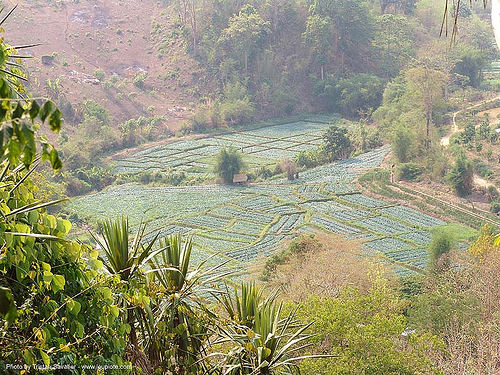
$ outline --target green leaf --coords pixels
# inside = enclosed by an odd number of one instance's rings
[[[29,114],[32,121],[37,117],[40,111],[40,107],[38,103],[35,100],[31,102],[31,107],[29,111]]]
[[[112,305],[111,307],[110,305],[110,311],[111,313],[115,318],[118,317],[119,313],[119,309],[116,305]]]
[[[58,220],[57,229],[60,232],[66,234],[68,234],[72,226],[71,222],[67,220],[61,219],[63,220]]]
[[[13,322],[17,316],[17,311],[15,303],[10,289],[4,287],[0,287],[0,314],[9,324]]]
[[[34,365],[36,363],[36,359],[31,349],[25,349],[23,353],[23,356],[26,362],[26,364],[30,365]]]
[[[71,314],[76,315],[80,312],[81,308],[81,304],[77,301],[72,300],[68,302],[68,308]]]
[[[56,108],[52,113],[49,118],[49,125],[51,130],[55,132],[59,132],[61,128],[62,122],[62,114],[60,110]]]
[[[43,274],[43,280],[47,287],[48,286],[49,286],[53,279],[53,274],[49,271],[44,271]]]
[[[76,321],[75,328],[76,336],[82,338],[84,335],[84,327],[80,322]]]
[[[40,349],[40,354],[45,365],[48,366],[50,365],[50,358],[44,351]]]
[[[45,102],[41,109],[39,114],[42,121],[43,122],[45,122],[46,119],[52,111],[53,109],[53,103],[50,101],[46,101],[48,102]]]
[[[52,281],[51,286],[52,284],[52,289],[54,292],[58,292],[59,290],[63,290],[65,285],[65,279],[63,275],[54,275]]]
[[[23,106],[21,102],[19,102],[16,107],[14,111],[11,116],[13,118],[11,119],[16,119],[21,118],[24,113],[24,109]]]

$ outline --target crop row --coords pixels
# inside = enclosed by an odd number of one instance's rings
[[[381,216],[376,216],[358,220],[356,223],[368,229],[378,233],[388,234],[391,235],[396,233],[413,231],[414,229],[405,225],[404,225],[399,222],[389,218]]]
[[[419,261],[423,260],[427,261],[427,253],[426,249],[420,248],[412,249],[403,251],[391,252],[386,252],[385,255],[389,258],[400,262],[404,262],[409,263],[413,261]]]
[[[225,205],[211,210],[211,214],[221,216],[228,218],[246,219],[246,220],[259,223],[270,223],[273,219],[275,215],[258,212],[253,211],[246,209],[241,208],[230,205]]]
[[[278,214],[282,215],[289,214],[297,213],[298,209],[296,206],[290,205],[282,205],[274,207],[265,210],[266,212],[274,214]]]
[[[248,209],[257,210],[265,210],[270,208],[276,206],[278,202],[271,198],[267,196],[263,195],[259,195],[253,197],[236,202],[234,203],[240,206]]]
[[[334,233],[339,234],[350,234],[359,233],[360,229],[343,224],[328,218],[322,217],[324,216],[313,215],[311,221],[314,224],[322,228]]]
[[[226,255],[239,261],[244,262],[254,261],[257,258],[261,256],[267,256],[274,252],[279,245],[280,247],[282,239],[285,239],[285,235],[281,234],[276,235],[266,235],[261,241],[256,244],[252,245],[248,247],[237,249],[226,252]]]
[[[342,204],[332,200],[327,201],[307,202],[300,205],[312,212],[317,212],[324,213],[330,215],[337,212],[344,211],[348,211],[352,210],[352,207]]]
[[[296,214],[288,215],[281,216],[279,220],[274,224],[273,224],[269,230],[270,233],[288,233],[292,231],[295,227],[303,223],[304,219],[304,214],[300,214]]]
[[[417,225],[423,227],[431,227],[446,224],[441,220],[437,219],[431,216],[417,211],[408,207],[402,206],[396,206],[392,207],[389,207],[379,210],[384,213],[401,219],[414,225]]]
[[[222,228],[228,225],[230,220],[218,217],[206,215],[202,215],[198,216],[193,216],[181,219],[178,223],[181,223],[198,227],[211,228]]]
[[[360,205],[366,207],[371,208],[382,207],[387,205],[387,202],[386,202],[373,198],[360,194],[351,194],[349,195],[343,195],[342,198],[343,200]]]
[[[401,238],[412,241],[420,245],[424,246],[428,245],[431,241],[432,240],[432,236],[430,232],[424,231],[413,231],[415,232],[411,232],[399,235]]]
[[[410,249],[412,245],[402,241],[390,237],[378,239],[370,242],[365,243],[365,247],[386,253],[393,251],[396,251]]]

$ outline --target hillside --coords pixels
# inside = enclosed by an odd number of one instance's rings
[[[204,91],[210,90],[210,84],[196,62],[187,54],[184,42],[177,33],[172,12],[163,1],[146,0],[135,2],[115,0],[95,1],[90,0],[74,1],[63,1],[38,0],[34,1],[3,1],[6,6],[18,4],[18,9],[9,21],[7,38],[15,45],[30,43],[41,43],[38,47],[30,49],[29,54],[36,56],[28,62],[31,90],[37,95],[46,95],[59,103],[66,113],[65,120],[71,124],[79,121],[68,115],[71,111],[68,102],[76,111],[80,102],[94,99],[109,111],[114,125],[139,116],[165,116],[164,126],[175,132],[181,122],[190,115],[192,108]]]

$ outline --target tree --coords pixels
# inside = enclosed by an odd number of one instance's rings
[[[468,46],[461,45],[461,46],[456,47],[455,51],[458,53],[458,57],[459,61],[456,63],[454,71],[457,74],[464,76],[468,78],[468,84],[474,87],[478,88],[481,82],[482,78],[482,70],[486,67],[487,63],[486,57],[484,52],[475,48]]]
[[[325,78],[325,71],[324,69],[325,65],[329,60],[329,54],[332,48],[332,37],[333,33],[331,21],[328,17],[324,17],[319,15],[312,15],[307,18],[306,25],[306,29],[303,35],[305,41],[311,48],[312,53],[316,62],[320,67],[320,75],[322,82]]]
[[[426,141],[429,146],[430,143],[431,126],[435,123],[434,111],[437,107],[444,106],[444,90],[448,80],[445,74],[437,70],[431,69],[425,66],[421,66],[407,70],[406,79],[408,86],[408,93],[415,106],[421,110],[425,117],[425,131]]]
[[[464,154],[457,156],[454,164],[448,173],[448,179],[451,185],[455,191],[459,196],[466,196],[470,194],[472,190],[473,186],[473,167],[472,163],[468,160]]]
[[[473,255],[480,258],[484,258],[488,256],[488,254],[495,252],[500,253],[500,244],[495,244],[495,240],[496,236],[493,230],[493,228],[486,224],[481,229],[480,234],[474,243],[469,247],[468,252]]]
[[[366,2],[355,0],[306,0],[310,6],[310,14],[319,16],[331,20],[333,28],[333,47],[331,52],[339,72],[344,73],[347,71],[359,71],[368,64],[368,60],[371,55],[372,49],[371,43],[374,35],[374,18]]]
[[[376,55],[379,59],[378,64],[381,73],[384,77],[389,78],[397,76],[402,68],[406,65],[411,58],[415,56],[413,31],[410,27],[408,18],[402,16],[390,14],[384,14],[376,19],[375,30],[376,33],[373,42],[376,51]]]
[[[392,138],[392,149],[396,157],[400,163],[405,163],[410,161],[413,153],[414,141],[414,136],[409,128],[407,124],[399,124],[394,130]]]
[[[372,110],[380,105],[382,99],[383,85],[383,81],[375,75],[363,73],[360,73],[340,80],[337,85],[337,90],[339,91],[341,99],[341,108],[342,112],[350,116],[359,116],[361,112],[371,112]]]
[[[316,336],[309,351],[315,353],[330,353],[336,356],[330,359],[306,360],[300,364],[300,373],[304,375],[357,374],[416,374],[433,373],[435,369],[432,361],[433,355],[440,355],[441,340],[422,331],[411,334],[406,344],[402,335],[408,326],[401,299],[381,280],[365,294],[355,289],[344,289],[337,298],[312,296],[298,305],[298,321],[307,321],[314,317],[316,323],[310,328]]]
[[[244,167],[244,163],[241,154],[237,150],[233,149],[229,149],[223,148],[217,156],[215,166],[215,173],[221,178],[224,183],[231,184],[233,180],[234,175],[240,173]]]
[[[331,160],[345,159],[344,158],[348,157],[351,151],[351,142],[347,135],[348,131],[346,128],[336,125],[332,125],[327,131],[323,137],[324,143],[324,149],[327,154]]]
[[[449,262],[445,259],[442,258],[451,251],[453,246],[453,242],[451,236],[445,231],[438,231],[433,234],[431,243],[428,245],[428,249],[429,257],[428,266],[431,271],[436,271],[445,269],[449,266]]]
[[[222,31],[221,42],[227,42],[244,57],[244,67],[245,77],[248,73],[248,60],[250,55],[258,48],[260,43],[268,33],[271,25],[261,17],[255,8],[251,5],[248,4],[242,7],[238,14],[230,18],[228,27]]]
[[[491,0],[491,21],[494,30],[494,34],[498,48],[500,48],[500,0]],[[454,5],[453,12],[454,18],[452,36],[456,37],[458,33],[458,18],[464,6],[467,6],[467,4],[458,2],[456,7]],[[447,12],[451,7],[451,0],[445,0],[445,11],[443,17],[443,23],[447,21],[448,16]],[[484,8],[487,4],[487,0],[474,0],[477,2],[482,1]],[[472,0],[470,3],[472,4]]]

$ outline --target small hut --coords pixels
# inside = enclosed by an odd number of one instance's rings
[[[246,174],[235,174],[233,177],[233,184],[244,184],[248,182],[248,175]]]

